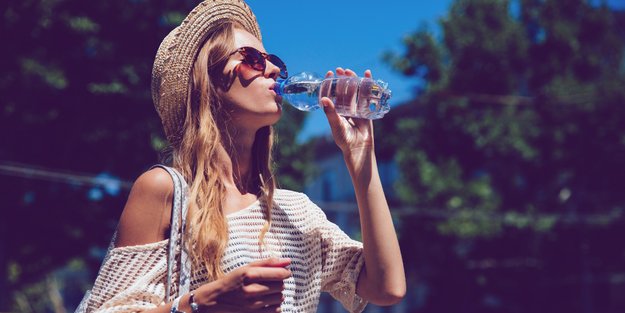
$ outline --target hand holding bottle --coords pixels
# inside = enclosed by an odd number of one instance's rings
[[[373,128],[372,121],[369,119],[348,117],[342,116],[337,112],[336,103],[328,97],[322,97],[320,102],[323,107],[330,125],[334,139],[337,145],[344,153],[352,152],[359,150],[358,152],[368,152],[373,150]],[[338,68],[336,70],[337,77],[357,77],[353,70]],[[364,72],[364,77],[370,79],[372,78],[371,72],[368,70]],[[325,79],[335,77],[333,71],[328,71]],[[338,85],[337,88],[344,88],[349,89],[354,87],[347,85]],[[348,97],[356,91],[347,92],[344,97]],[[339,100],[344,102],[344,98]]]

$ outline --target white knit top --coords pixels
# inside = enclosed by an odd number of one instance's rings
[[[264,222],[262,205],[259,200],[246,208],[228,215],[229,241],[221,264],[225,273],[254,261],[274,256],[290,258],[292,276],[285,281],[284,300],[281,307],[282,312],[316,312],[321,291],[328,292],[350,312],[361,312],[367,303],[356,294],[356,283],[364,262],[361,243],[351,239],[334,224],[328,221],[323,211],[303,194],[277,188],[274,196],[275,205],[272,211],[272,226],[265,238],[267,248],[259,249],[259,234]],[[167,240],[143,245],[114,248],[110,253],[96,280],[88,303],[87,312],[138,312],[156,307],[164,303],[167,271]],[[208,282],[205,271],[193,269],[191,291]]]

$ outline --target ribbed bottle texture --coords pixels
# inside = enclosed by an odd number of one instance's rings
[[[287,103],[302,111],[312,111],[320,108],[320,101],[322,97],[329,97],[334,103],[338,114],[348,117],[371,119],[378,119],[383,117],[390,109],[388,101],[392,95],[385,82],[368,78],[344,76],[325,78],[313,73],[304,72],[283,80],[278,80],[274,88],[277,94],[282,95],[283,103]]]

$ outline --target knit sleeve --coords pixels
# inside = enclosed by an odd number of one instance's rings
[[[156,307],[164,303],[167,268],[167,240],[138,246],[121,247],[110,250],[106,260],[101,269],[91,291],[86,312],[91,313],[122,313],[138,312]]]
[[[351,312],[362,312],[366,306],[367,302],[356,293],[356,287],[359,275],[364,264],[363,247],[361,243],[352,239],[335,224],[329,221],[323,211],[315,204],[309,201],[312,219],[314,222],[316,230],[321,235],[321,254],[322,262],[321,285],[321,291],[330,293],[330,295],[341,303],[345,309]]]

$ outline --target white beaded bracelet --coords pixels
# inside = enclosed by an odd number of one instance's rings
[[[172,303],[172,306],[170,312],[173,313],[185,313],[180,311],[179,312],[178,307],[179,303],[182,297],[183,296],[180,296],[176,298],[175,299]]]

